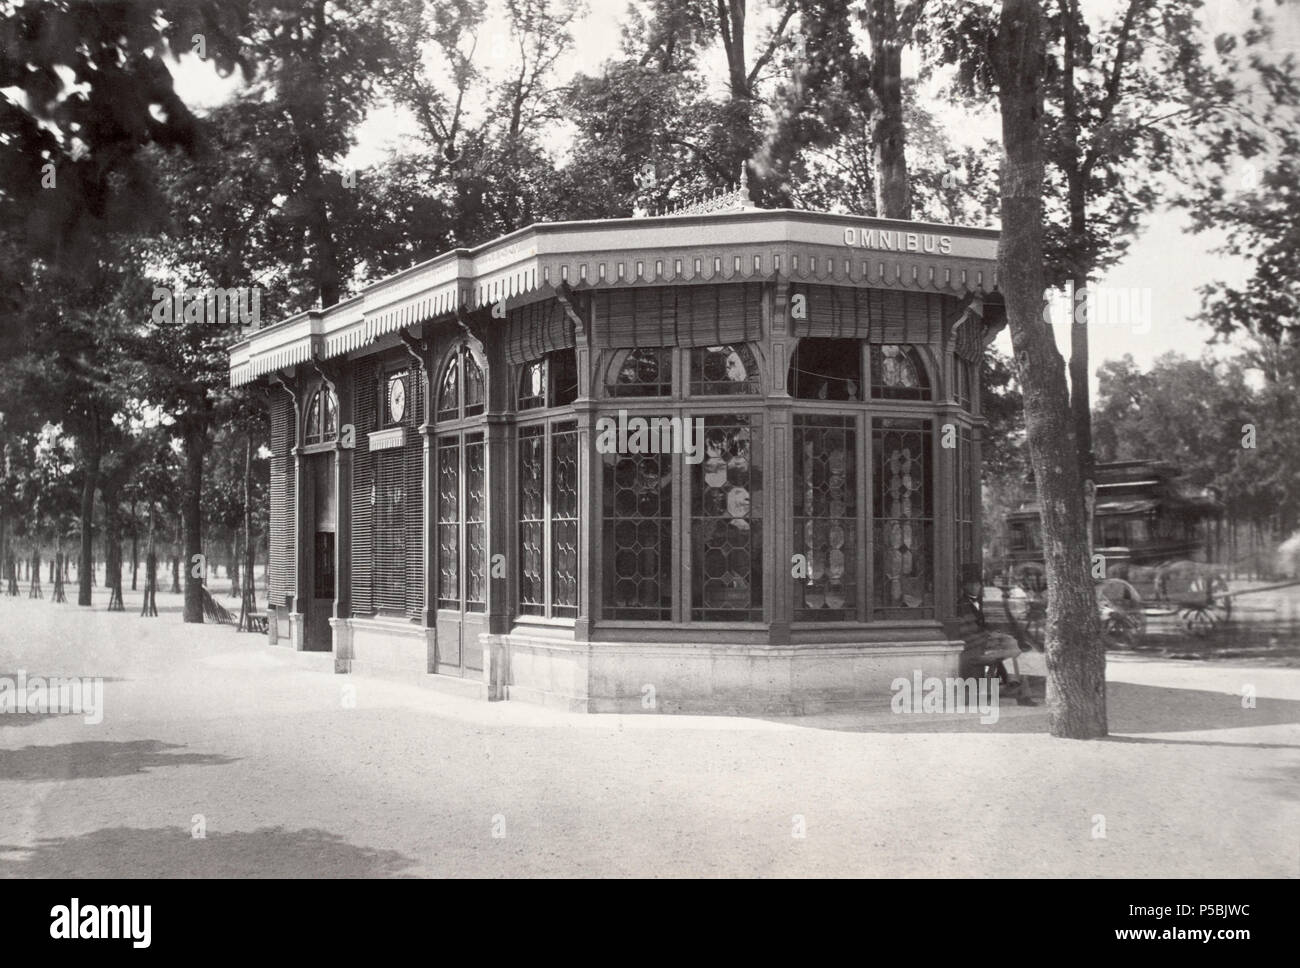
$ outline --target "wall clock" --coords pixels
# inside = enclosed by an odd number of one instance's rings
[[[405,377],[401,375],[390,377],[388,391],[388,406],[391,423],[400,423],[405,415],[406,400]]]

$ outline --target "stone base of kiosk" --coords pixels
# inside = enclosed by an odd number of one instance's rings
[[[942,640],[862,644],[813,644],[789,646],[702,645],[607,642],[558,642],[514,635],[496,637],[502,697],[578,712],[607,713],[684,713],[762,715],[799,715],[888,702],[894,678],[911,678],[918,669],[925,676],[957,676],[962,644]]]

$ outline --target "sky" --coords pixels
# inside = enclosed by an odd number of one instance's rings
[[[1094,398],[1097,390],[1096,368],[1103,362],[1130,354],[1144,370],[1161,354],[1172,351],[1195,357],[1205,350],[1211,331],[1193,319],[1200,306],[1196,287],[1214,280],[1238,284],[1249,276],[1250,265],[1213,251],[1219,241],[1213,233],[1192,235],[1184,213],[1161,209],[1150,216],[1124,260],[1096,281],[1116,297],[1133,300],[1142,321],[1139,325],[1090,324],[1091,387]],[[573,25],[574,47],[557,65],[557,78],[564,80],[579,72],[595,72],[604,59],[616,53],[628,0],[589,0],[586,14]],[[366,167],[408,146],[416,126],[404,112],[382,107],[375,109],[358,130],[358,144],[345,161],[349,166]],[[239,77],[220,78],[203,62],[188,56],[172,68],[181,99],[196,109],[214,106],[230,98],[241,84]],[[1300,52],[1300,0],[1285,0],[1275,12],[1275,53]],[[1246,23],[1250,4],[1239,0],[1206,0],[1205,19],[1212,32],[1238,30]],[[480,49],[491,52],[497,35],[504,37],[505,23],[500,0],[491,0]],[[987,126],[971,126],[969,119],[953,113],[946,119],[957,142],[963,129],[981,135],[996,131],[996,116],[989,117]],[[1115,9],[1121,0],[1081,0],[1085,15],[1096,21]],[[758,0],[751,4],[751,50],[766,27],[765,4]],[[713,74],[721,85],[726,69],[724,53],[717,46],[706,55]],[[490,76],[510,68],[507,59],[488,59],[482,64]],[[1068,357],[1069,331],[1062,325],[1053,329],[1063,354]],[[1009,354],[1009,335],[1004,330],[996,345]],[[904,60],[904,72],[916,70],[914,59]],[[1219,356],[1229,352],[1231,344],[1211,349]]]

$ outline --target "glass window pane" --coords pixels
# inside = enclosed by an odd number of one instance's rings
[[[520,532],[519,612],[528,615],[545,615],[544,564],[543,560],[545,519],[544,486],[546,465],[545,452],[545,427],[522,427],[519,433],[519,462],[520,468],[519,501]]]
[[[672,616],[672,456],[667,454],[622,454],[602,453],[603,497],[603,615],[610,619],[670,620]]]
[[[556,424],[552,430],[551,485],[551,559],[552,613],[554,617],[576,617],[578,601],[578,479],[577,431],[575,423]]]
[[[702,418],[704,431],[704,460],[692,467],[692,619],[700,621],[762,621],[762,513],[761,418],[740,415]]]
[[[485,448],[482,434],[466,435],[464,447],[465,479],[465,610],[472,612],[485,612],[486,606],[487,556],[485,518],[486,513],[485,498],[486,475]]]
[[[456,609],[460,607],[459,562],[459,515],[460,449],[458,439],[439,440],[437,456],[438,506],[438,565],[439,571],[438,594],[438,607]]]
[[[518,409],[522,411],[546,406],[546,375],[547,365],[545,360],[538,360],[525,364],[522,368],[520,380],[518,400]]]
[[[310,443],[319,441],[321,436],[320,419],[320,399],[321,395],[318,390],[311,398],[308,409],[305,425],[305,442]]]
[[[612,396],[667,396],[671,394],[672,377],[671,368],[671,348],[641,348],[617,351],[607,372],[607,392]]]
[[[886,344],[871,346],[872,398],[880,399],[929,400],[930,396],[928,374],[915,348],[910,346]]]
[[[861,342],[857,340],[806,337],[799,341],[790,364],[787,382],[788,391],[794,398],[850,401],[862,401]]]
[[[857,441],[856,422],[854,417],[795,415],[793,430],[793,550],[801,556],[802,576],[795,576],[794,615],[795,621],[847,621],[857,619],[858,580],[856,447]]]
[[[471,352],[463,347],[460,355],[463,363],[464,377],[464,413],[466,417],[478,415],[484,413],[485,397],[485,390],[483,373]]]
[[[459,416],[459,386],[458,354],[453,354],[448,362],[439,385],[436,419],[440,421],[444,420],[455,419]]]
[[[876,418],[873,422],[874,516],[875,617],[880,618],[928,618],[933,616],[933,516],[931,476],[931,431],[929,421]]]
[[[322,432],[323,439],[335,439],[337,435],[337,401],[335,396],[332,392],[324,391],[325,403]]]
[[[759,376],[758,367],[752,351],[748,345],[742,343],[708,347],[698,347],[691,350],[691,393],[695,395],[732,394],[755,394],[759,392]]]
[[[576,399],[578,391],[578,381],[576,352],[572,347],[552,352],[548,359],[550,391],[550,407],[570,406]]]

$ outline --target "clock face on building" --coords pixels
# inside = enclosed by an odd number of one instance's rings
[[[405,379],[402,375],[390,378],[388,390],[388,405],[391,422],[398,423],[404,418],[406,402]]]

